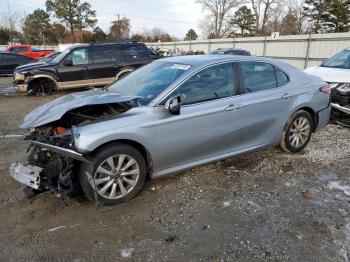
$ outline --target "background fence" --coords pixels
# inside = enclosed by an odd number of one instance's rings
[[[204,40],[167,42],[149,43],[145,43],[149,46],[158,47],[163,50],[200,51],[207,53],[218,48],[241,48],[249,51],[253,54],[259,56],[264,56],[283,60],[301,69],[311,66],[320,64],[324,60],[332,56],[343,49],[350,47],[350,32],[346,33],[319,34],[307,35],[296,35],[280,36],[277,40],[270,37],[261,37],[218,39]],[[33,46],[39,49],[45,49],[63,50],[70,45],[61,45],[57,46]],[[0,51],[6,49],[7,45],[0,45]]]
[[[264,56],[272,58],[281,59],[301,69],[311,66],[320,64],[324,60],[344,49],[350,47],[350,32],[346,33],[319,34],[305,35],[295,35],[281,36],[277,39],[273,39],[270,37],[260,37],[219,39],[188,41],[167,42],[147,43],[148,46],[158,47],[163,50],[174,49],[189,51],[202,51],[207,53],[218,48],[241,48],[249,51],[253,54],[259,56]]]

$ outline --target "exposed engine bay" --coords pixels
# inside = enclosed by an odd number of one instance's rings
[[[137,99],[134,99],[125,101],[113,103],[86,105],[65,112],[62,117],[55,121],[38,127],[31,128],[24,140],[31,142],[27,150],[28,156],[26,166],[15,162],[10,169],[10,174],[18,181],[26,185],[24,192],[28,198],[45,191],[50,191],[54,193],[58,196],[62,196],[62,191],[68,191],[68,195],[74,197],[80,195],[80,188],[77,174],[79,167],[81,161],[89,161],[81,153],[77,152],[74,143],[74,137],[73,132],[75,127],[92,124],[101,121],[112,119],[134,107],[139,105]]]
[[[329,85],[332,87],[331,97],[332,107],[332,112],[331,121],[337,124],[339,124],[345,126],[350,127],[350,91],[349,84],[332,84]]]

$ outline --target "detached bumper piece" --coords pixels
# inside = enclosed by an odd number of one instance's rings
[[[332,108],[340,111],[347,114],[350,114],[350,103],[348,107],[344,106],[342,106],[336,103],[332,103]]]
[[[11,166],[9,172],[11,177],[12,177],[17,181],[26,186],[24,190],[24,194],[27,199],[44,192],[49,191],[58,197],[63,199],[63,193],[66,193],[70,197],[80,201],[80,189],[75,171],[75,164],[76,160],[81,161],[88,162],[88,160],[74,150],[35,141],[32,142],[28,149],[28,164],[14,163]]]
[[[35,166],[30,166],[32,165],[25,166],[19,163],[13,163],[10,167],[10,174],[14,179],[23,184],[33,189],[38,190],[40,186],[40,173],[42,170],[42,168]]]
[[[350,114],[350,93],[348,94],[340,93],[335,87],[331,92],[331,101],[332,109],[334,109],[346,114]]]

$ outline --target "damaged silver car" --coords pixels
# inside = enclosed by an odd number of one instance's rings
[[[98,201],[108,205],[124,202],[136,195],[142,187],[147,176],[151,178],[159,178],[189,168],[278,144],[286,151],[294,153],[299,152],[309,143],[312,133],[326,126],[330,115],[330,87],[316,77],[310,76],[285,63],[275,60],[253,57],[225,56],[187,56],[169,58],[156,61],[139,69],[102,90],[95,90],[64,96],[38,108],[26,116],[21,127],[29,130],[25,140],[30,141],[28,164],[13,163],[10,172],[11,176],[27,186],[26,190],[35,194],[49,190],[60,195],[65,191],[74,194],[82,192],[92,201]]]

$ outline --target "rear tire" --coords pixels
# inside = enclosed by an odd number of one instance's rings
[[[310,140],[314,127],[312,116],[308,112],[304,110],[299,110],[294,113],[289,119],[285,126],[280,143],[280,147],[285,151],[291,153],[297,153],[301,151],[306,147]]]
[[[80,168],[79,173],[79,180],[82,189],[90,201],[98,201],[105,205],[114,205],[126,202],[134,197],[139,192],[143,185],[146,178],[146,162],[141,153],[136,149],[126,144],[120,143],[114,143],[103,148],[94,154],[90,163],[83,163]]]

